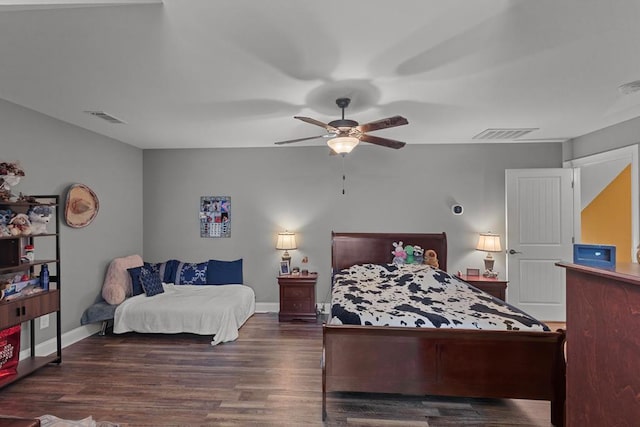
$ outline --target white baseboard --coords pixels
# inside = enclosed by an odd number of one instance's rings
[[[256,313],[278,313],[280,309],[279,307],[279,303],[256,303]]]
[[[63,334],[62,335],[62,349],[84,339],[99,332],[101,326],[98,322],[94,324],[81,326]],[[36,345],[36,355],[41,356],[52,354],[57,350],[55,337]],[[280,308],[279,303],[256,303],[256,313],[278,313]],[[317,309],[322,313],[328,313],[329,307],[329,303],[317,303]],[[30,348],[20,351],[20,360],[30,357]]]
[[[278,313],[280,309],[279,303],[256,303],[256,313]],[[321,313],[329,313],[330,304],[328,303],[316,303],[316,309]]]
[[[61,335],[63,349],[64,348],[99,332],[100,328],[100,324],[93,324],[79,327]],[[51,354],[57,351],[55,337],[48,340],[36,345],[35,352],[37,356],[42,356]],[[30,349],[28,348],[20,352],[20,360],[30,357]]]

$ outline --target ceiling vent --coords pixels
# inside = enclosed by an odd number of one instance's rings
[[[97,117],[114,124],[124,124],[125,122],[105,112],[101,111],[85,111],[85,113],[89,114],[95,117]]]
[[[473,139],[492,140],[511,140],[519,138],[531,132],[540,129],[538,128],[507,128],[497,129],[488,129],[474,136]]]

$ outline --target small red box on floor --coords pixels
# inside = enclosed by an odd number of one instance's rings
[[[0,378],[17,374],[17,369],[19,360],[21,331],[21,325],[17,325],[0,331]]]

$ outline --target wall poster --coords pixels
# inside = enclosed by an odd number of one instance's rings
[[[200,201],[200,211],[199,215],[200,223],[200,237],[207,238],[230,237],[231,229],[231,223],[230,219],[231,209],[231,204],[230,197],[226,196],[201,196]]]

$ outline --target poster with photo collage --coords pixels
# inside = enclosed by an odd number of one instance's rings
[[[231,204],[230,197],[226,196],[201,196],[200,201],[200,212],[199,216],[200,222],[200,236],[204,238],[211,238],[230,237],[231,229],[231,223],[230,219],[231,209]]]

